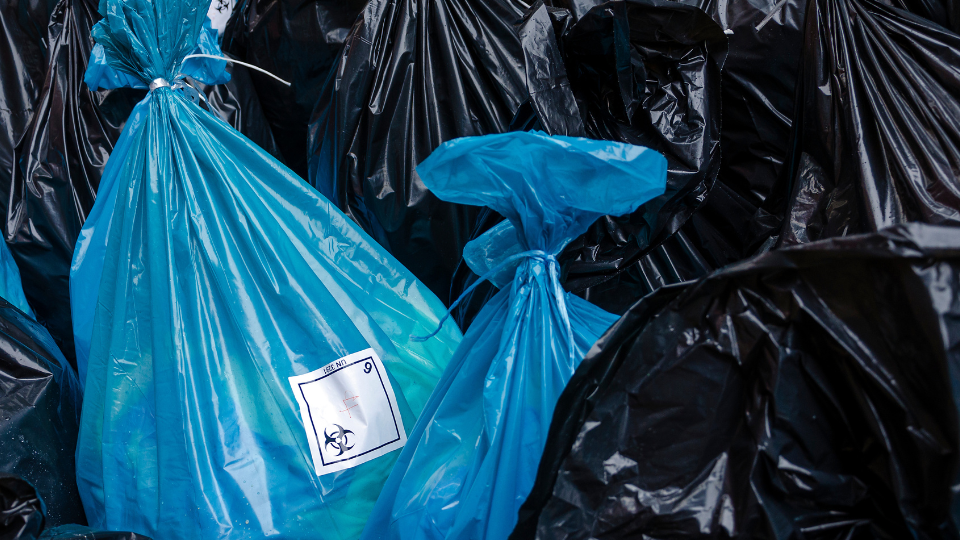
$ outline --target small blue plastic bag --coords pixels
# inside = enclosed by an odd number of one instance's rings
[[[408,337],[435,328],[445,307],[417,280],[330,203],[268,154],[182,94],[184,74],[210,84],[225,81],[224,59],[183,59],[189,52],[220,53],[201,30],[208,0],[101,0],[102,19],[92,31],[101,55],[94,54],[86,78],[89,85],[133,84],[152,88],[135,110],[106,166],[99,197],[81,234],[71,270],[71,296],[78,347],[90,344],[84,363],[85,390],[77,457],[77,480],[90,526],[102,529],[135,531],[158,540],[283,538],[344,540],[357,538],[409,432],[462,337],[453,325],[438,340],[419,344]]]
[[[439,539],[504,540],[517,522],[517,512],[532,487],[557,398],[591,345],[618,318],[561,289],[556,255],[602,214],[625,215],[664,191],[667,165],[663,156],[649,149],[620,143],[516,132],[458,139],[444,144],[416,169],[424,183],[438,198],[456,203],[488,206],[509,219],[466,246],[464,257],[473,270],[502,288],[474,320],[411,434],[365,528],[362,539]]]

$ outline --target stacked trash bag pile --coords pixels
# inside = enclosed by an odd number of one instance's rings
[[[247,540],[264,538],[337,540],[812,539],[960,539],[960,3],[949,0],[402,0],[9,0],[0,4],[0,514],[0,540]]]

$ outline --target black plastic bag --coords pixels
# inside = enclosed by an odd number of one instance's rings
[[[640,212],[628,221],[605,218],[566,251],[567,287],[609,310],[621,313],[640,297],[664,285],[697,278],[712,270],[769,248],[780,227],[788,182],[782,170],[789,153],[796,82],[806,0],[733,0],[721,3],[708,0],[689,0],[681,3],[702,9],[726,31],[729,49],[724,61],[716,35],[704,48],[715,53],[715,63],[723,65],[722,84],[716,76],[703,78],[714,83],[699,89],[695,66],[687,65],[657,70],[663,82],[673,76],[675,85],[660,84],[668,90],[659,100],[645,99],[632,114],[661,119],[662,143],[645,141],[687,167],[672,167],[674,186],[687,185],[688,197],[674,197],[654,220]],[[615,117],[635,106],[636,97],[622,89],[630,87],[627,67],[632,60],[615,46],[627,32],[616,11],[625,4],[592,0],[554,0],[555,6],[567,8],[570,17],[555,16],[565,29],[560,42],[581,110],[588,116],[598,108]],[[634,142],[631,131],[606,127],[611,121],[599,122],[584,121],[589,136]],[[666,33],[641,32],[641,39],[655,41],[657,46],[677,55],[676,40]],[[574,38],[584,25],[600,37],[585,41],[586,48]],[[674,34],[681,34],[690,25],[673,17]],[[634,68],[637,88],[642,88],[642,71]],[[667,56],[658,56],[652,63],[669,66]],[[633,12],[647,14],[641,4],[634,4]],[[664,106],[671,97],[682,106]],[[702,99],[683,100],[688,96],[707,98],[705,106]],[[644,88],[632,94],[643,96]],[[607,26],[597,23],[606,17]],[[671,133],[678,125],[687,127]],[[719,130],[722,111],[723,129]]]
[[[790,154],[796,91],[807,0],[787,0],[782,3],[775,0],[736,0],[720,3],[707,1],[704,8],[727,29],[730,49],[723,71],[722,106],[721,166],[718,178],[706,201],[683,227],[683,233],[714,269],[743,259],[773,246],[782,223],[790,177],[784,166]]]
[[[44,506],[35,488],[28,482],[16,476],[0,473],[0,540],[33,540],[38,537],[43,527],[44,519]]]
[[[928,539],[957,538],[958,500],[954,486],[960,484],[960,349],[960,228],[909,223],[871,234],[839,238],[771,252],[720,271],[693,283],[663,288],[639,302],[599,340],[567,386],[556,409],[534,490],[520,511],[520,523],[510,538],[709,538]]]
[[[905,10],[950,29],[955,33],[960,33],[960,3],[956,0],[882,0],[881,3]]]
[[[82,81],[92,44],[89,38],[90,28],[97,18],[95,5],[89,0],[59,0],[51,15],[48,40],[50,57],[45,80],[32,117],[15,149],[12,168],[0,170],[0,210],[4,215],[4,236],[20,269],[25,294],[39,321],[50,330],[60,349],[73,365],[74,353],[68,291],[69,268],[74,244],[86,215],[93,204],[100,175],[127,115],[143,92],[129,90],[94,93],[88,91]]]
[[[625,218],[604,217],[579,239],[569,245],[560,259],[564,263],[565,287],[612,311],[620,311],[645,293],[665,283],[698,277],[708,270],[698,253],[687,254],[684,239],[673,239],[661,247],[703,203],[718,175],[720,160],[721,69],[728,51],[724,31],[708,14],[694,6],[663,0],[616,0],[589,7],[590,2],[569,2],[569,15],[553,12],[561,54],[586,137],[614,140],[650,147],[664,153],[670,164],[667,193]],[[541,119],[549,127],[550,118]],[[678,253],[683,260],[674,262]]]
[[[16,476],[0,473],[0,540],[152,540],[145,536],[130,532],[99,531],[88,527],[73,524],[44,529],[46,508],[43,501],[33,486],[28,482]]]
[[[887,226],[910,221],[960,225],[960,37],[937,24],[910,13],[868,0],[811,0],[807,12],[797,137],[792,166],[793,182],[787,216],[779,239],[784,246],[830,237],[874,231]]]
[[[69,270],[76,240],[88,213],[93,206],[101,175],[111,152],[134,105],[145,95],[145,91],[125,88],[92,92],[82,83],[92,45],[90,30],[99,18],[94,0],[60,0],[54,10],[49,27],[50,62],[36,111],[15,150],[13,169],[0,170],[0,212],[5,213],[4,234],[20,270],[25,294],[39,321],[48,328],[67,359],[76,367],[68,287]],[[277,153],[271,132],[264,119],[245,67],[234,66],[232,80],[226,85],[200,89],[206,92],[205,106],[270,152]]]
[[[86,523],[85,516],[77,489],[74,454],[77,442],[81,400],[80,386],[76,375],[58,349],[46,329],[5,301],[0,299],[0,410],[0,473],[19,476],[34,486],[46,504],[46,523],[50,526],[71,523]]]
[[[452,1],[372,0],[364,9],[346,40],[335,71],[317,102],[310,125],[310,181],[394,255],[445,302],[450,303],[459,292],[451,292],[451,278],[460,261],[463,247],[477,233],[498,222],[499,216],[485,213],[480,223],[481,209],[442,202],[432,195],[416,176],[413,168],[443,142],[454,138],[536,127],[537,107],[545,102],[551,106],[538,112],[552,114],[549,133],[578,135],[577,115],[553,104],[566,83],[561,72],[542,55],[553,52],[548,37],[553,31],[549,21],[526,34],[513,26],[523,18],[525,6],[518,0],[456,0]]]
[[[251,75],[265,113],[279,146],[281,160],[302,178],[307,178],[307,142],[308,120],[329,73],[336,63],[345,38],[365,5],[367,0],[239,0],[223,34],[222,51],[241,60],[258,66],[292,83],[290,87],[285,87],[270,77],[253,71]]]
[[[13,150],[26,128],[33,114],[33,108],[41,89],[46,71],[47,23],[56,0],[4,0],[0,5],[0,80],[0,175],[4,175],[11,169],[14,162]]]

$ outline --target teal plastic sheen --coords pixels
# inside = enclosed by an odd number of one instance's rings
[[[27,301],[23,291],[21,277],[18,268],[8,247],[4,241],[0,240],[0,297],[1,297],[27,315],[31,318],[36,318]],[[55,346],[52,350],[60,351]]]
[[[384,363],[405,430],[408,434],[462,337],[455,325],[446,326],[438,338],[419,344],[409,337],[436,328],[445,306],[406,270],[310,186],[227,124],[190,102],[176,86],[184,73],[205,80],[223,80],[223,60],[185,66],[183,56],[197,49],[208,0],[103,0],[99,6],[104,17],[92,32],[104,55],[87,80],[123,81],[103,68],[105,63],[145,84],[162,77],[172,86],[154,89],[135,109],[107,165],[97,202],[82,232],[71,270],[71,293],[78,330],[89,327],[84,399],[77,455],[77,480],[90,525],[99,529],[134,531],[158,540],[282,538],[286,539],[357,539],[399,451],[338,472],[317,476],[302,419],[288,377],[313,372],[344,356],[373,348]]]
[[[619,143],[518,132],[459,139],[444,144],[416,169],[426,186],[442,200],[491,207],[509,220],[467,245],[464,256],[471,268],[503,286],[475,318],[412,432],[364,530],[363,539],[413,539],[506,540],[517,521],[517,512],[533,485],[556,401],[586,352],[617,317],[561,289],[556,253],[603,214],[627,214],[665,190],[667,160],[650,149]],[[515,267],[509,282],[502,272]]]

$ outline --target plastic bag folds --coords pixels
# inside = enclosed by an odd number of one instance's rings
[[[226,53],[253,64],[292,83],[290,87],[282,86],[275,79],[252,71],[251,76],[271,129],[279,145],[279,158],[300,176],[307,178],[307,143],[308,121],[323,86],[335,65],[347,34],[366,4],[366,0],[241,0],[236,6],[223,35],[223,48]]]
[[[43,84],[47,55],[46,28],[56,0],[8,0],[0,4],[0,41],[3,45],[0,54],[0,184],[4,182],[14,164],[13,149],[23,134],[33,114],[33,109]]]
[[[552,12],[569,87],[575,97],[586,137],[643,145],[662,152],[670,162],[666,192],[629,216],[601,218],[588,232],[567,247],[560,259],[564,267],[565,287],[608,309],[622,310],[648,290],[668,281],[696,278],[712,268],[695,255],[685,262],[672,263],[673,251],[685,251],[681,241],[651,255],[659,246],[679,229],[706,198],[717,177],[720,165],[720,136],[721,72],[727,53],[727,40],[722,28],[701,9],[676,2],[656,0],[620,0],[603,3],[577,2],[561,12]],[[631,266],[641,272],[635,277],[621,276]],[[614,278],[614,284],[594,288]]]
[[[309,141],[311,183],[359,224],[448,304],[454,300],[468,277],[456,276],[464,245],[502,219],[492,212],[437,199],[416,175],[414,168],[444,142],[461,137],[500,133],[537,126],[538,113],[549,111],[552,120],[542,128],[551,134],[580,135],[579,117],[568,109],[577,104],[551,98],[549,107],[538,109],[536,96],[562,96],[566,84],[561,62],[547,63],[553,28],[548,24],[526,34],[517,30],[527,5],[515,0],[457,0],[453,1],[373,0],[368,2],[346,40],[335,71],[320,95],[311,119]]]
[[[958,537],[956,484],[960,483],[960,400],[956,321],[960,310],[960,229],[909,223],[870,234],[845,237],[776,250],[721,270],[693,283],[663,288],[637,303],[596,343],[560,398],[536,480],[511,539],[640,538],[710,538],[937,539]]]
[[[644,147],[527,132],[513,133],[464,138],[445,143],[417,168],[420,179],[439,198],[461,204],[485,204],[508,219],[466,246],[465,256],[473,271],[503,288],[479,312],[413,430],[365,528],[363,539],[503,539],[514,526],[518,508],[530,490],[556,398],[589,347],[616,317],[561,289],[556,253],[603,214],[626,214],[663,192],[667,165],[663,156]]]
[[[6,540],[152,540],[147,537],[128,532],[100,531],[79,525],[63,525],[44,529],[46,508],[36,489],[28,482],[16,476],[0,473],[0,538]]]
[[[91,92],[83,86],[83,75],[91,49],[89,31],[98,18],[94,3],[89,0],[59,0],[51,16],[48,39],[50,59],[34,113],[15,149],[12,168],[3,173],[12,173],[7,182],[0,182],[0,210],[5,214],[4,235],[23,277],[24,290],[40,322],[47,327],[65,356],[75,367],[74,350],[69,305],[69,267],[75,242],[85,217],[93,205],[101,173],[126,118],[144,92],[126,89]]]
[[[409,338],[436,326],[445,308],[439,300],[355,225],[300,178],[221,120],[185,97],[184,77],[215,85],[227,79],[215,40],[201,26],[208,7],[203,0],[105,0],[93,35],[98,44],[85,78],[90,85],[152,85],[152,90],[133,111],[104,171],[99,196],[81,232],[72,267],[70,284],[79,360],[81,343],[90,343],[88,361],[78,363],[86,381],[77,456],[77,480],[89,523],[95,528],[130,531],[160,540],[241,539],[262,537],[356,539],[405,439],[462,336],[452,324],[430,343],[415,343]],[[216,58],[185,58],[197,49]]]
[[[68,523],[85,523],[84,513],[77,488],[74,455],[78,434],[81,399],[80,387],[75,374],[44,327],[4,300],[0,299],[0,406],[0,473],[16,476],[32,485],[46,503],[46,523],[53,526]]]
[[[781,233],[780,244],[789,245],[837,236],[875,231],[894,224],[915,221],[939,224],[960,224],[960,56],[960,36],[918,16],[868,0],[810,1],[807,12],[797,137],[792,166],[793,182],[787,216]]]

